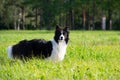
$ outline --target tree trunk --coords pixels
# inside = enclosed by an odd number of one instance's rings
[[[25,27],[25,8],[23,7],[21,7],[21,11],[22,17],[21,22],[21,26],[24,31]]]
[[[86,23],[86,16],[85,7],[83,5],[82,10],[82,22],[83,28],[85,31]]]
[[[75,29],[74,26],[74,12],[72,8],[69,10],[69,15],[70,25],[71,29]]]
[[[72,25],[71,23],[72,26],[72,29],[75,29],[74,20],[74,10],[72,9],[71,21]]]
[[[70,27],[69,15],[70,14],[66,13],[66,26],[69,26]]]
[[[112,10],[110,8],[108,11],[108,20],[109,22],[108,27],[109,25],[109,30],[112,30]]]
[[[68,12],[68,14],[66,16],[66,25],[68,25],[71,29],[75,29],[74,24],[74,11],[72,7],[72,0],[69,0],[69,4],[70,6]]]
[[[38,11],[36,7],[35,11],[36,9],[35,16],[35,21],[36,29],[38,29]]]
[[[119,23],[118,28],[120,31],[120,13],[119,11],[119,14],[118,25]]]
[[[106,16],[104,14],[102,17],[102,30],[106,30]]]
[[[62,26],[62,13],[60,13],[59,20],[59,25]]]
[[[42,29],[43,23],[43,13],[41,8],[39,8],[39,18],[40,20],[39,25],[40,25],[39,29]]]
[[[66,19],[65,23],[66,21],[66,26],[68,26],[72,29],[75,29],[74,24],[74,10],[70,9],[69,10],[67,15],[66,13]],[[64,17],[64,19],[65,19],[65,18]]]
[[[93,0],[93,9],[92,13],[93,11],[92,20],[92,26],[94,30],[95,28],[95,7],[96,9],[95,1]]]
[[[90,30],[90,18],[89,9],[88,7],[88,12],[86,14],[86,19],[87,29]]]
[[[14,15],[14,29],[17,30],[17,23],[16,14],[16,10],[15,8]]]

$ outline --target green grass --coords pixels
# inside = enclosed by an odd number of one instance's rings
[[[7,57],[7,53],[6,50],[7,46],[14,44],[15,44],[21,40],[25,39],[42,38],[43,38],[47,40],[53,39],[52,38],[54,34],[54,31],[48,31],[45,30],[41,31],[0,31],[0,80],[119,80],[120,78],[120,32],[118,31],[71,31],[70,34],[70,39],[65,58],[62,62],[52,63],[52,62],[39,59],[32,59],[26,62],[25,62],[18,60],[12,60]]]

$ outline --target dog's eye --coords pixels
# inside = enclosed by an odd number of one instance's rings
[[[65,35],[65,32],[63,32],[63,35]]]

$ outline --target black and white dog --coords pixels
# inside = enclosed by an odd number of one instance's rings
[[[46,41],[42,39],[25,40],[20,41],[18,44],[10,46],[7,49],[8,53],[8,57],[11,58],[21,58],[19,59],[28,58],[35,57],[39,57],[43,59],[49,59],[53,61],[62,61],[64,58],[66,51],[67,46],[69,39],[69,29],[70,28],[66,27],[63,29],[61,29],[57,24],[56,28],[55,33],[53,40],[47,41]]]

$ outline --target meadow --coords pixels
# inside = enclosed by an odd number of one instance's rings
[[[27,39],[29,40],[35,38],[40,39],[38,38],[43,38],[47,40],[48,40],[52,39],[54,35],[54,31],[49,31],[45,30],[39,31],[40,30],[31,31],[33,30],[27,31],[15,31],[9,30],[11,31],[4,30],[2,31],[0,31],[0,80],[119,80],[120,78],[120,32],[118,31],[70,31],[70,40],[68,45],[67,52],[65,58],[62,62],[58,62],[54,63],[50,61],[43,60],[34,58],[27,61],[23,61],[16,59],[16,60],[8,58],[6,50],[7,46],[18,43],[20,40]]]

